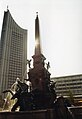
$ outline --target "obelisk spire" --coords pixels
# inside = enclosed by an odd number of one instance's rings
[[[35,27],[35,55],[37,55],[41,54],[41,47],[40,38],[40,34],[39,23],[38,12],[36,12]]]
[[[29,80],[32,84],[32,89],[37,89],[41,90],[45,92],[47,90],[48,86],[48,82],[50,82],[50,73],[48,72],[49,64],[48,62],[47,69],[45,67],[45,61],[46,59],[42,53],[41,50],[40,36],[40,32],[39,23],[38,13],[36,13],[35,26],[35,43],[36,41],[35,49],[35,54],[32,56],[33,60],[33,68],[30,68],[29,73],[28,71]]]

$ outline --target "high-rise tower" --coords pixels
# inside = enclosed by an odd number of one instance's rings
[[[40,36],[39,21],[38,14],[36,15],[35,24],[35,54],[32,56],[33,60],[33,68],[30,68],[28,73],[29,79],[30,80],[32,84],[32,88],[35,89],[37,88],[41,90],[46,91],[47,89],[47,84],[49,83],[50,79],[50,74],[46,68],[45,67],[45,61],[46,59],[42,53],[41,49]]]
[[[10,10],[9,12],[8,8],[6,12],[4,12],[4,16],[3,21],[1,37],[0,46],[0,93],[4,90],[10,88],[11,86],[15,81],[17,77],[19,77],[21,81],[22,80],[24,76],[26,68],[27,56],[27,30],[23,29],[19,26],[18,25],[14,20],[10,13]]]

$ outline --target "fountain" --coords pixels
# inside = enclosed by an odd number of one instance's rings
[[[55,90],[55,83],[50,80],[50,76],[51,74],[49,72],[50,65],[49,61],[48,63],[45,62],[46,59],[42,53],[41,50],[40,38],[39,23],[38,12],[35,21],[35,45],[36,43],[35,48],[35,54],[32,56],[33,60],[33,68],[31,68],[31,60],[27,60],[29,68],[28,75],[28,79],[25,79],[25,81],[29,81],[31,85],[30,84],[30,89],[29,87],[25,82],[21,82],[21,81],[17,79],[15,83],[11,86],[11,90],[3,91],[5,92],[3,93],[8,92],[8,93],[6,100],[9,99],[11,99],[12,102],[14,100],[13,106],[12,103],[9,105],[9,109],[7,110],[11,111],[10,113],[6,113],[6,116],[7,118],[10,117],[10,119],[16,119],[18,118],[23,119],[21,118],[27,119],[25,118],[32,119],[74,119],[68,110],[68,109],[66,105],[65,100],[63,97],[57,98]],[[3,119],[6,119],[3,114]],[[12,97],[9,93],[9,91],[12,95]],[[19,109],[18,113],[17,110],[17,109]],[[47,65],[45,66],[46,63]],[[5,105],[4,106],[5,108]]]

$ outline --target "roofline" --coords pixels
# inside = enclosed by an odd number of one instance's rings
[[[6,9],[8,10],[3,12],[8,13],[9,13],[11,17],[15,23],[19,28],[21,28],[21,30],[29,31],[27,29],[23,28],[15,21],[9,9]]]
[[[78,76],[82,76],[82,74],[77,74],[73,75],[70,75],[64,76],[52,77],[50,78],[52,79],[56,78],[54,79],[58,78],[62,78],[73,77]]]

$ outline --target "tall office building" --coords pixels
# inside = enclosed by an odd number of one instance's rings
[[[12,84],[15,82],[17,77],[19,77],[21,81],[22,80],[23,80],[25,73],[26,69],[27,55],[27,30],[23,29],[16,23],[11,15],[9,10],[8,9],[5,13],[4,11],[4,15],[2,28],[0,44],[0,93],[6,89],[11,88]]]

